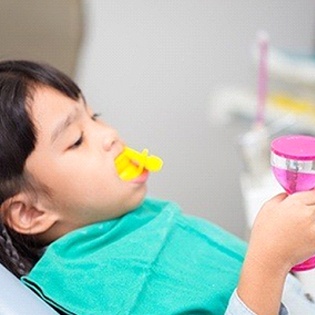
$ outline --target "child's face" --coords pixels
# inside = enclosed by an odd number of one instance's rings
[[[38,88],[34,96],[34,100],[31,106],[30,114],[37,130],[37,143],[35,149],[26,161],[26,169],[38,180],[50,189],[51,198],[45,198],[45,207],[58,214],[58,223],[60,227],[60,233],[63,234],[75,228],[99,221],[117,217],[137,207],[145,197],[147,175],[143,174],[138,179],[129,182],[123,181],[119,178],[115,168],[114,161],[123,149],[124,144],[114,129],[97,119],[86,105],[83,100],[75,101],[50,88]]]

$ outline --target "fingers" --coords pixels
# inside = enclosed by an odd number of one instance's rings
[[[282,202],[283,201],[288,198],[288,200],[301,202],[306,205],[311,206],[315,206],[315,190],[310,190],[312,191],[299,192],[289,195],[285,193],[281,193],[275,196],[268,201],[268,204],[271,205],[277,204]]]
[[[281,202],[287,198],[289,196],[285,193],[281,193],[273,197],[269,200],[268,199],[268,204],[272,206],[273,204],[277,204]]]
[[[289,198],[292,200],[294,200],[302,202],[306,205],[311,206],[315,206],[315,190],[311,190],[311,191],[302,192],[298,192],[293,194],[288,197]]]

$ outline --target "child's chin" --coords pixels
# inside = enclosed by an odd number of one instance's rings
[[[138,197],[140,198],[136,201],[134,203],[132,206],[131,208],[130,206],[130,210],[126,212],[130,212],[138,208],[144,201],[146,194],[145,192],[142,197]]]

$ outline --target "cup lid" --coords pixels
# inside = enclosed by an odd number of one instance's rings
[[[282,136],[275,139],[271,142],[271,151],[276,154],[285,158],[297,160],[315,160],[315,137],[303,135],[285,135],[287,136]]]

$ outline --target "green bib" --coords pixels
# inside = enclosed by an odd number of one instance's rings
[[[229,298],[237,284],[246,249],[245,243],[220,228],[201,219],[183,215],[176,204],[147,198],[140,207],[120,218],[91,225],[72,232],[52,243],[43,256],[28,275],[22,278],[23,282],[56,308],[61,310],[67,314],[88,315],[124,314],[147,315],[190,314],[224,314]]]

